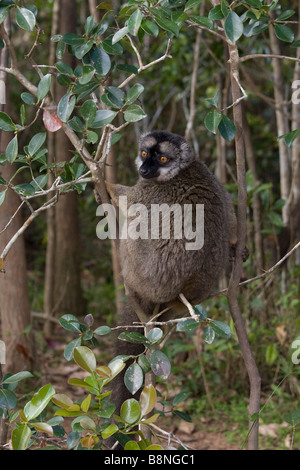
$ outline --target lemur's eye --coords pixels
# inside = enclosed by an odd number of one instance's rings
[[[169,159],[165,156],[161,156],[160,159],[160,160],[162,163],[166,163],[168,160]]]
[[[147,152],[146,151],[142,151],[141,156],[144,158],[148,157],[147,156]]]

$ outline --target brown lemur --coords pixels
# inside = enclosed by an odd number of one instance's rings
[[[180,136],[164,131],[155,131],[144,134],[140,141],[138,155],[135,161],[139,174],[138,180],[132,188],[120,185],[106,184],[113,203],[118,206],[121,200],[119,196],[126,196],[128,209],[139,203],[146,207],[148,216],[146,223],[146,236],[138,238],[129,236],[120,239],[119,252],[123,278],[128,301],[121,315],[121,324],[129,325],[141,318],[150,320],[157,305],[161,311],[168,306],[172,307],[167,316],[176,316],[180,310],[186,309],[178,298],[181,293],[192,304],[200,303],[211,294],[229,262],[230,246],[236,245],[236,220],[230,196],[220,184],[204,163],[196,159],[188,142]],[[196,230],[202,230],[203,244],[195,249],[190,245],[191,239],[187,238],[184,217],[180,218],[181,237],[176,235],[174,230],[179,213],[172,209],[181,208],[183,214],[185,205],[191,207],[193,213],[191,230],[195,237]],[[151,224],[153,212],[158,211],[164,204],[172,210],[166,211],[170,226],[170,232],[166,238],[162,233],[162,217],[160,221],[160,230],[153,235]],[[137,354],[141,352],[140,346],[118,341],[118,354]],[[118,405],[131,396],[123,383],[119,383],[115,395]],[[197,205],[204,207],[204,219],[200,227],[196,227],[195,219]],[[127,226],[133,221],[134,216],[128,211]]]

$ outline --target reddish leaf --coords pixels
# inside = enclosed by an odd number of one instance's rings
[[[57,109],[52,107],[48,107],[44,109],[43,114],[43,121],[46,129],[51,132],[55,132],[59,130],[62,126],[63,125],[61,121],[57,115]]]

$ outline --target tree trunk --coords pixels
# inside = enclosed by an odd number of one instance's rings
[[[281,60],[275,58],[271,58],[274,72],[273,76],[274,78],[274,92],[276,111],[277,133],[278,137],[289,132],[288,125],[286,117],[288,114],[286,105],[283,105],[284,99],[284,83]],[[286,227],[289,221],[288,206],[287,202],[288,200],[290,189],[290,170],[288,148],[283,139],[279,139],[280,178],[281,198],[285,201],[285,205],[282,210],[283,222]],[[274,27],[271,23],[269,29],[271,50],[272,54],[280,55],[281,52],[279,42],[275,34]]]
[[[292,148],[292,159],[291,163],[292,175],[291,188],[289,201],[290,211],[291,244],[294,245],[300,240],[300,213],[299,209],[300,205],[300,137],[297,137],[294,142]],[[299,102],[292,103],[292,130],[295,130],[299,128],[300,116]],[[293,81],[300,80],[300,72],[299,65],[296,61],[295,65]],[[300,266],[300,249],[298,249],[295,254],[295,264]],[[300,48],[296,48],[297,57],[299,58]],[[300,34],[300,26],[298,23],[298,34]],[[300,4],[298,9],[300,13]]]
[[[35,355],[32,334],[24,332],[31,324],[31,312],[28,292],[26,262],[24,240],[21,235],[15,243],[13,248],[8,255],[4,265],[5,273],[0,273],[0,299],[1,321],[1,339],[5,342],[6,350],[6,360],[3,368],[5,372],[15,373],[24,370],[33,369]],[[18,208],[20,204],[20,199],[13,191],[7,190],[5,200],[1,207],[0,228],[1,232]],[[5,231],[0,234],[0,250],[2,250],[22,224],[22,217],[20,210]],[[8,163],[1,170],[1,174],[4,179],[8,180],[12,177],[16,170],[15,166]],[[8,132],[1,132],[1,153],[4,153],[7,146],[12,137]]]
[[[84,313],[84,305],[81,286],[80,254],[81,252],[79,231],[78,208],[78,200],[76,192],[61,195],[55,209],[56,240],[55,267],[54,312],[60,314],[71,313],[75,315],[79,315]],[[63,34],[76,31],[76,9],[72,0],[61,0],[60,19],[60,33]],[[61,130],[55,134],[55,160],[58,162],[68,161],[72,158],[73,154],[71,153],[72,147],[64,132]],[[59,85],[56,90],[56,101],[58,102],[65,92]],[[73,57],[65,53],[64,62],[71,66],[74,66]]]
[[[56,245],[55,240],[56,227],[55,220],[55,207],[53,206],[46,211],[47,223],[47,239],[46,256],[45,273],[44,296],[44,311],[46,318],[44,326],[44,333],[46,337],[51,337],[52,329],[53,324],[51,320],[55,303],[54,293],[55,277],[55,249]],[[60,0],[55,0],[53,5],[52,16],[52,20],[51,37],[59,32],[59,22]],[[48,145],[47,162],[49,164],[53,164],[55,160],[55,134],[48,131],[47,140]],[[56,42],[50,41],[49,50],[49,65],[53,65],[55,61]],[[47,185],[49,189],[54,181],[54,175],[50,171]],[[52,83],[51,93],[55,97],[55,85],[53,80]],[[48,200],[53,196],[49,193]]]
[[[4,265],[1,269],[5,269],[5,273],[0,272],[0,303],[1,325],[1,338],[5,344],[5,359],[1,358],[1,362],[5,362],[3,369],[7,372],[13,373],[27,369],[33,369],[35,356],[34,351],[34,345],[32,333],[29,331],[25,333],[26,329],[31,325],[31,312],[28,291],[25,249],[23,236],[20,236],[14,245],[14,249],[10,252]],[[16,212],[20,204],[20,200],[16,194],[11,190],[7,190],[5,200],[1,206],[0,217],[0,253],[7,243],[22,225],[22,216],[20,211]],[[0,131],[0,154],[4,153],[8,144],[13,137],[11,133]],[[8,181],[12,177],[16,170],[16,166],[6,163],[4,167],[0,167],[2,177]],[[1,66],[7,66],[8,54],[6,47],[1,52]],[[6,111],[9,115],[9,101],[5,106],[5,100],[3,95],[1,104],[0,102],[0,111]],[[0,71],[0,78],[3,84],[7,82],[5,73]],[[9,18],[5,20],[8,32],[10,28]],[[6,426],[1,431],[1,441],[4,437]],[[3,230],[11,219],[11,218],[15,214],[14,218],[4,231]],[[9,91],[4,89],[4,92],[7,91],[6,96],[9,97]]]

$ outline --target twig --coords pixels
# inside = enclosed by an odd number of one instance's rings
[[[24,199],[18,207],[14,214],[13,214],[8,222],[5,226],[0,232],[0,235],[7,229],[19,211],[25,202]]]
[[[184,295],[185,294],[180,293],[179,296],[179,297],[181,301],[187,308],[189,312],[191,317],[194,317],[195,313],[195,312],[192,306],[189,301],[188,301]]]
[[[168,440],[168,444],[170,444],[171,441],[173,441],[179,444],[186,449],[192,449],[192,447],[188,446],[181,441],[176,435],[171,432],[168,432],[162,429],[153,423],[149,423],[148,425],[156,431],[160,432],[162,436],[167,436]]]
[[[240,63],[241,62],[244,62],[251,59],[262,58],[274,58],[278,59],[295,61],[299,62],[300,60],[300,58],[287,56],[283,55],[275,54],[251,54],[249,55],[243,56],[239,58]]]
[[[185,23],[192,27],[193,27],[206,31],[225,42],[228,43],[226,36],[222,35],[219,33],[204,26],[198,24],[190,20],[187,20]]]
[[[138,70],[138,74],[145,70],[146,70],[154,65],[163,61],[167,58],[171,58],[171,55],[170,57],[169,53],[171,46],[171,41],[169,38],[167,45],[166,51],[164,55],[157,59],[153,61],[148,64],[140,66]],[[124,88],[130,81],[136,77],[136,74],[133,73],[119,85],[119,88]]]
[[[4,260],[13,245],[19,237],[28,227],[32,222],[39,214],[41,212],[47,209],[53,205],[57,202],[57,196],[54,196],[53,198],[48,201],[39,208],[32,213],[16,233],[12,237],[4,248],[0,256],[1,259]]]

